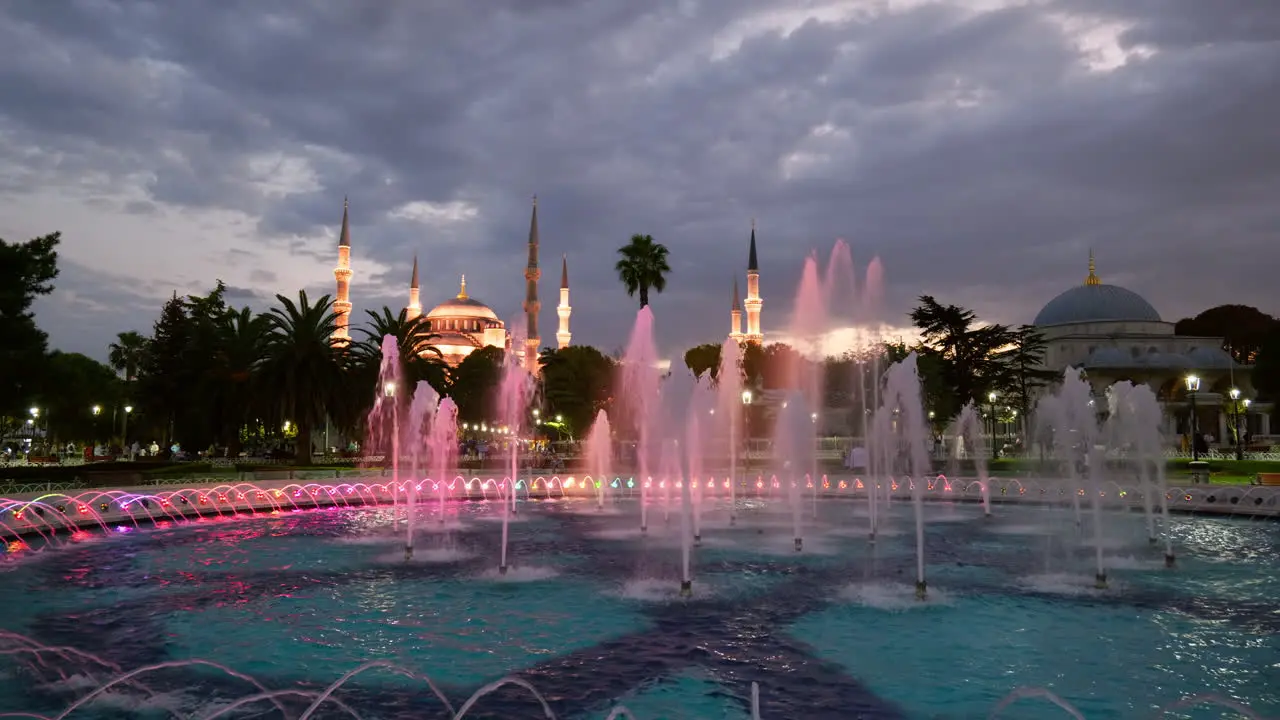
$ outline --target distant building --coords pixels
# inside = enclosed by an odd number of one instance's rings
[[[526,290],[522,306],[526,315],[525,339],[522,347],[514,348],[511,335],[504,323],[490,307],[469,295],[464,274],[457,295],[431,309],[426,315],[431,331],[442,336],[435,344],[448,364],[455,366],[476,349],[489,346],[515,352],[530,373],[537,373],[540,340],[538,320],[540,306],[538,284],[541,274],[538,264],[540,242],[537,212],[537,201],[534,197],[527,247],[528,261],[523,273]],[[349,327],[351,309],[350,290],[352,274],[348,203],[344,199],[344,209],[339,241],[339,260],[334,272],[338,290],[333,306],[338,316],[336,327],[331,339],[335,345],[350,342]],[[557,341],[559,347],[567,347],[571,338],[567,258],[563,258]],[[404,309],[407,319],[422,316],[418,260],[414,256],[408,301]]]
[[[1185,380],[1192,374],[1200,378],[1200,391],[1195,395],[1200,431],[1227,443],[1234,418],[1229,393],[1233,386],[1241,391],[1241,399],[1252,400],[1240,423],[1255,435],[1270,435],[1271,403],[1257,403],[1251,380],[1253,366],[1236,363],[1223,348],[1223,338],[1178,336],[1174,332],[1174,324],[1165,321],[1145,298],[1126,288],[1102,283],[1097,274],[1093,256],[1090,252],[1088,275],[1083,285],[1070,288],[1049,301],[1036,316],[1033,323],[1045,338],[1044,364],[1048,369],[1065,371],[1068,367],[1083,368],[1096,396],[1103,398],[1106,388],[1119,380],[1147,384],[1157,395],[1165,411],[1165,431],[1168,435],[1190,433],[1190,401]]]

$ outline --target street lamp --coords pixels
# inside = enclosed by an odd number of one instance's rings
[[[383,390],[384,397],[394,397],[396,393],[396,383],[392,380],[384,381]]]
[[[991,416],[991,455],[992,459],[998,458],[999,454],[997,443],[997,422],[995,402],[998,396],[996,392],[993,391],[988,393],[988,398]]]
[[[127,434],[128,424],[128,420],[130,415],[134,409],[132,405],[127,405],[123,407],[124,413],[122,421],[122,445],[128,446]]]
[[[1191,441],[1193,453],[1193,461],[1199,461],[1198,446],[1198,422],[1196,400],[1195,394],[1198,393],[1200,386],[1200,378],[1195,375],[1188,375],[1185,380],[1190,406],[1190,419]]]
[[[97,420],[102,410],[101,406],[96,404],[92,406],[91,410],[93,417],[93,436],[90,444],[93,446],[90,457],[96,456],[96,446]]]
[[[1229,395],[1232,400],[1233,422],[1234,436],[1236,448],[1236,457],[1237,461],[1243,461],[1243,449],[1240,425],[1239,401],[1241,393],[1239,389],[1234,387],[1229,390]]]

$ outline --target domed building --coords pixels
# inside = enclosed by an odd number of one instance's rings
[[[1172,322],[1166,322],[1147,300],[1132,290],[1100,282],[1091,252],[1089,259],[1089,272],[1084,284],[1068,289],[1049,301],[1032,321],[1045,340],[1044,364],[1048,369],[1065,371],[1069,367],[1082,368],[1099,399],[1111,384],[1122,381],[1148,384],[1156,393],[1166,411],[1166,434],[1186,434],[1189,430],[1190,407],[1186,379],[1194,374],[1201,382],[1195,397],[1200,431],[1226,443],[1233,418],[1229,393],[1232,387],[1240,389],[1242,398],[1254,398],[1251,382],[1252,366],[1237,364],[1223,348],[1223,338],[1176,335]],[[1269,407],[1253,402],[1248,409],[1247,427],[1256,435],[1270,435]]]
[[[433,344],[443,355],[448,364],[455,365],[476,349],[488,346],[509,349],[509,338],[505,325],[491,308],[478,300],[468,296],[465,274],[461,279],[459,294],[438,305],[426,314],[430,330],[440,336]]]
[[[513,352],[528,372],[536,375],[540,369],[538,361],[541,346],[539,284],[541,273],[539,266],[540,237],[538,223],[537,200],[534,196],[527,245],[528,260],[522,272],[525,292],[521,307],[525,316],[521,342],[516,347],[505,324],[490,307],[468,295],[465,276],[462,277],[460,291],[456,296],[434,307],[426,315],[431,331],[441,336],[434,346],[438,348],[449,365],[455,366],[477,349],[490,346]],[[349,207],[345,200],[339,240],[338,266],[333,270],[337,286],[333,308],[336,316],[331,341],[335,346],[344,346],[351,341],[349,327],[352,305],[350,293],[352,278]],[[563,257],[559,304],[556,308],[559,325],[555,336],[558,348],[563,349],[571,344],[569,290],[567,257]],[[409,300],[404,309],[406,317],[410,319],[421,317],[419,266],[415,255],[409,290]]]

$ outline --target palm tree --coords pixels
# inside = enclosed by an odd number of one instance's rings
[[[237,310],[229,310],[218,323],[218,353],[214,359],[213,380],[216,387],[214,395],[218,399],[219,431],[231,457],[239,456],[241,441],[240,430],[248,420],[256,398],[271,396],[258,393],[256,373],[264,361],[267,352],[271,323],[267,316],[253,313],[248,307]]]
[[[397,315],[389,308],[384,306],[381,311],[365,310],[370,319],[369,326],[359,329],[365,338],[358,343],[357,351],[372,367],[377,367],[381,357],[381,342],[386,335],[396,337],[403,377],[407,386],[412,386],[419,380],[427,380],[437,392],[443,394],[447,384],[447,368],[441,352],[434,343],[442,337],[431,330],[430,321],[424,316],[408,319],[406,311],[402,309]]]
[[[305,291],[300,291],[297,303],[281,294],[276,296],[280,304],[266,316],[269,329],[260,375],[264,390],[274,395],[271,410],[275,421],[290,420],[296,427],[296,463],[310,465],[312,457],[312,431],[316,424],[323,422],[332,400],[341,396],[345,378],[342,353],[331,345],[330,338],[336,327],[336,314],[333,310],[330,296],[325,295],[314,303],[310,302]]]
[[[649,304],[649,289],[661,292],[665,289],[666,281],[665,274],[672,272],[668,262],[668,247],[654,241],[650,235],[632,235],[628,245],[619,248],[618,252],[622,257],[614,267],[629,296],[639,294],[641,309]]]
[[[109,346],[109,365],[118,372],[123,373],[126,382],[131,382],[137,378],[137,373],[147,346],[148,339],[134,330],[118,333],[116,342],[112,342]]]

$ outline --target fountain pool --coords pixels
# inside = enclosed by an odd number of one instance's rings
[[[425,501],[416,555],[407,563],[390,506],[336,508],[143,525],[41,550],[38,543],[6,560],[0,586],[0,711],[53,716],[124,669],[195,657],[234,669],[270,688],[315,692],[369,660],[383,660],[429,677],[457,710],[468,694],[512,673],[537,687],[559,718],[604,718],[620,703],[638,718],[751,718],[750,683],[759,682],[761,718],[984,718],[1018,687],[1048,688],[1088,718],[1155,718],[1163,706],[1204,693],[1250,705],[1261,717],[1280,713],[1280,623],[1272,599],[1280,595],[1280,524],[1237,517],[1179,517],[1171,528],[1179,566],[1167,571],[1141,514],[1108,510],[1102,542],[1112,581],[1106,590],[1094,589],[1092,530],[1082,535],[1069,505],[997,507],[989,520],[977,503],[929,502],[924,507],[930,599],[915,600],[915,509],[905,501],[880,509],[877,543],[866,539],[866,504],[827,497],[808,518],[804,553],[792,549],[791,508],[784,497],[740,499],[732,526],[725,499],[703,500],[701,545],[693,549],[694,597],[681,600],[681,521],[655,514],[641,537],[636,502],[616,497],[602,513],[596,497],[519,500],[519,512],[509,517],[509,573],[497,575],[503,501],[454,502],[443,528]],[[76,717],[206,716],[231,701],[260,691],[207,666],[187,666],[141,676],[141,686],[118,686],[76,712]],[[314,717],[398,717],[452,717],[424,682],[375,668],[348,681]],[[537,703],[526,689],[507,686],[480,700],[466,717],[540,717]],[[1070,717],[1044,699],[1029,698],[1006,707],[1003,718]],[[281,698],[287,717],[302,717],[307,699]],[[1236,717],[1207,706],[1179,717]],[[281,712],[263,702],[248,707],[244,716]],[[85,652],[33,651],[33,643]]]

